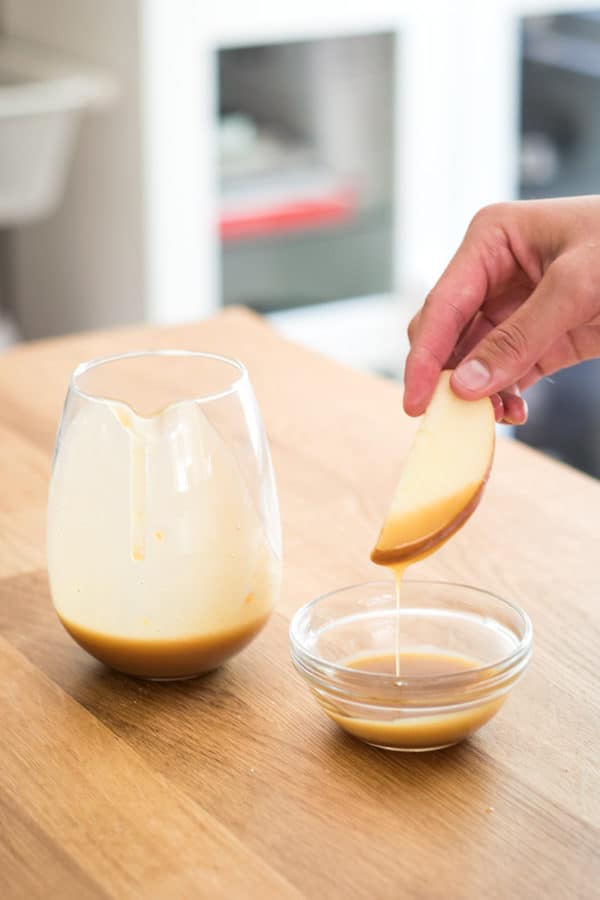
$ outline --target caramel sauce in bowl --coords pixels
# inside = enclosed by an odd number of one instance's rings
[[[391,750],[420,751],[440,749],[457,743],[475,732],[498,712],[529,663],[532,650],[532,627],[529,618],[517,605],[486,591],[466,585],[441,582],[404,580],[402,607],[397,606],[393,585],[381,581],[351,586],[315,599],[296,612],[290,627],[291,656],[295,666],[324,712],[347,733],[376,747]],[[396,647],[396,634],[401,634],[400,648]],[[396,665],[398,648],[400,663],[398,675]]]

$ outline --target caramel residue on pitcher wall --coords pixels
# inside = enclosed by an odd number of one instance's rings
[[[145,547],[146,513],[147,446],[146,435],[139,431],[134,419],[132,411],[119,402],[110,402],[109,407],[119,423],[128,435],[129,441],[129,478],[130,482],[129,497],[129,507],[130,555],[132,560],[136,562],[144,561],[146,554]]]
[[[112,409],[119,422],[125,430],[131,431],[132,425],[131,416],[130,412],[126,409],[116,405],[111,405],[111,409]]]
[[[410,513],[388,518],[384,524],[375,547],[371,554],[371,560],[377,564],[391,567],[402,562],[408,563],[417,561],[437,549],[456,532],[469,517],[478,502],[484,487],[484,482],[477,484],[471,484],[461,491],[434,504]]]
[[[140,561],[145,558],[146,501],[146,476],[147,456],[146,437],[130,431],[130,529],[131,555],[133,560]]]

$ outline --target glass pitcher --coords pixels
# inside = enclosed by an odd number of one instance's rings
[[[169,350],[126,354],[80,364],[71,379],[56,444],[49,500],[48,535],[48,565],[53,604],[64,627],[83,648],[109,666],[135,676],[159,680],[189,678],[215,668],[250,642],[266,623],[278,595],[281,570],[280,519],[271,461],[261,418],[245,367],[239,361],[207,353]]]

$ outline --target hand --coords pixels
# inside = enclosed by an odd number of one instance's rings
[[[481,210],[472,221],[458,251],[408,328],[411,349],[406,363],[404,408],[409,415],[421,415],[427,406],[442,368],[456,368],[451,383],[455,392],[466,400],[492,396],[497,419],[519,425],[527,419],[527,407],[519,392],[557,370],[600,355],[600,196],[491,205]]]

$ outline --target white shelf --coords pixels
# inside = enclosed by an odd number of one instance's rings
[[[60,199],[80,117],[85,110],[104,107],[112,101],[116,93],[114,81],[106,75],[91,71],[58,56],[50,56],[34,45],[3,38],[0,42],[0,226],[10,226],[44,218],[55,208]]]

